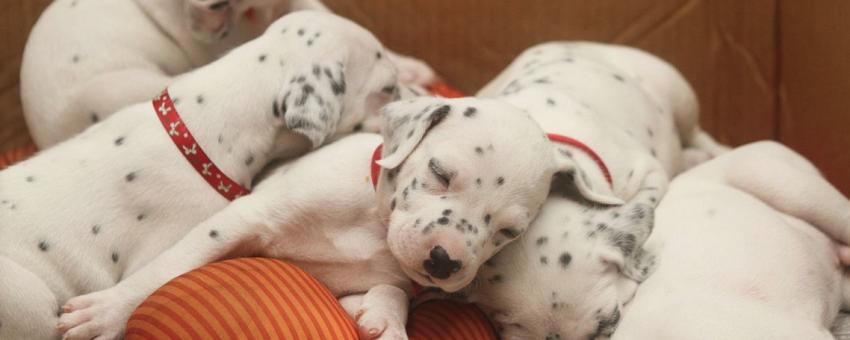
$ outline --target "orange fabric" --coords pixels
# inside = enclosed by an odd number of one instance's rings
[[[31,144],[26,146],[9,150],[0,155],[0,170],[4,169],[14,164],[27,158],[33,154],[37,151],[36,147]]]
[[[156,291],[141,304],[130,318],[125,336],[126,340],[173,339],[357,339],[356,326],[329,291],[317,281],[295,266],[279,260],[263,258],[242,258],[211,264],[178,277]],[[411,313],[408,331],[411,339],[470,340],[497,339],[482,313],[472,306],[449,301],[435,301],[424,304]]]

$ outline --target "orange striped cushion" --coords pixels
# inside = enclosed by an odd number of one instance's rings
[[[146,339],[357,339],[356,326],[326,288],[300,269],[283,261],[263,258],[243,258],[214,263],[178,277],[159,289],[137,308],[129,320],[125,336],[127,340]],[[447,301],[424,304],[412,313],[408,329],[411,339],[496,339],[484,316],[476,308]]]

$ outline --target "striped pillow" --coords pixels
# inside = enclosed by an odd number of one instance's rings
[[[139,306],[129,320],[125,336],[126,340],[151,339],[358,339],[356,326],[328,290],[313,278],[295,266],[279,260],[263,258],[240,258],[211,264],[178,277],[156,291]],[[448,301],[425,303],[411,313],[408,331],[411,339],[456,339],[460,340],[497,339],[481,312],[471,306]]]

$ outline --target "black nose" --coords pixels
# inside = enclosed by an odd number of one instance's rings
[[[440,246],[435,246],[430,252],[430,259],[423,261],[423,268],[433,277],[439,279],[446,279],[460,269],[462,262],[460,261],[451,260],[445,249]]]

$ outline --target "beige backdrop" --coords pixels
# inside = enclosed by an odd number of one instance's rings
[[[850,193],[850,178],[846,170],[850,164],[850,115],[846,109],[850,103],[850,33],[850,0],[820,0],[815,2],[792,0],[633,0],[525,0],[519,1],[487,0],[326,0],[331,8],[369,28],[393,49],[425,59],[450,83],[472,93],[503,68],[517,53],[534,43],[558,39],[576,39],[614,42],[637,46],[655,53],[675,64],[693,84],[701,100],[703,125],[723,142],[735,144],[766,138],[779,139],[807,155],[846,193]],[[4,109],[0,114],[0,150],[26,143],[25,129],[20,116],[17,83],[20,55],[27,32],[47,0],[1,0],[0,5],[0,102]]]

